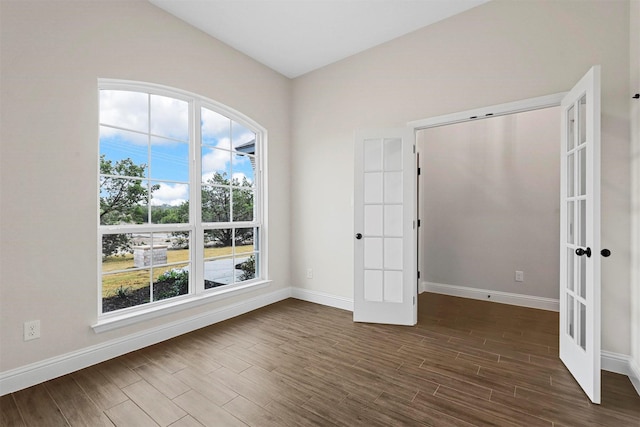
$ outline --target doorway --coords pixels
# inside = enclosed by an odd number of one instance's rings
[[[417,150],[420,154],[419,216],[421,221],[418,243],[420,279],[420,290],[554,310],[558,309],[559,246],[560,160],[560,106],[539,109],[417,130]]]

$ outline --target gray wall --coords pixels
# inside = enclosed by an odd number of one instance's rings
[[[556,107],[546,109],[427,129],[418,132],[418,144],[422,172],[420,182],[420,263],[421,279],[427,282],[559,299],[559,185],[560,110]],[[524,282],[514,282],[515,270],[524,271]]]
[[[292,221],[291,226],[292,284],[307,291],[353,299],[353,138],[355,129],[403,126],[409,121],[567,91],[595,64],[602,64],[602,243],[615,253],[602,266],[603,349],[624,354],[630,354],[630,242],[629,93],[629,1],[526,1],[494,0],[458,15],[298,78],[293,82],[292,173]],[[306,268],[314,268],[313,279],[306,279]]]
[[[166,85],[203,95],[240,111],[264,126],[269,132],[269,161],[272,165],[268,178],[270,196],[279,202],[270,205],[270,228],[269,251],[277,255],[270,258],[269,270],[274,281],[271,287],[240,297],[244,299],[289,285],[289,118],[290,84],[289,80],[144,1],[54,1],[1,1],[1,126],[0,189],[2,196],[0,207],[0,372],[82,349],[152,328],[170,324],[239,301],[233,298],[100,334],[94,333],[90,326],[96,322],[98,294],[97,212],[98,104],[97,79],[101,77],[144,81]],[[24,342],[22,335],[23,321],[41,319],[42,336],[39,340]]]

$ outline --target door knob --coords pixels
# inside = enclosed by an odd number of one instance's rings
[[[611,255],[611,251],[608,249],[602,249],[601,251],[601,255],[604,257],[609,257]]]
[[[588,257],[592,256],[591,255],[591,250],[588,246],[586,249],[578,248],[575,251],[576,255],[580,256],[585,255]]]
[[[357,240],[358,239],[359,240],[363,238],[361,237],[363,237],[361,233],[357,233],[355,236]]]

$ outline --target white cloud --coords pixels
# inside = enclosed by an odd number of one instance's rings
[[[184,141],[188,141],[188,103],[182,100],[156,95],[149,95],[145,93],[113,90],[100,90],[100,123],[138,132],[149,132],[149,119],[151,119],[151,133]],[[146,138],[142,135],[126,132],[127,138],[135,143],[147,143]],[[103,127],[101,133],[104,137],[124,132],[110,128]]]
[[[177,184],[160,183],[160,189],[153,191],[151,203],[154,206],[166,205],[177,206],[188,200],[188,191],[189,189],[187,184],[175,183]]]

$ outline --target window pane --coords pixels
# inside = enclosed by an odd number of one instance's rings
[[[189,290],[189,271],[188,264],[182,264],[169,267],[154,269],[153,298],[154,301],[165,299],[187,294]]]
[[[233,121],[231,126],[232,132],[232,147],[237,151],[250,154],[255,154],[255,145],[256,137],[255,133],[237,122]]]
[[[233,185],[238,186],[249,187],[254,185],[255,177],[254,168],[255,170],[255,158],[251,156],[238,154],[233,154]]]
[[[210,260],[204,262],[204,273],[205,289],[232,284],[234,281],[235,270],[232,256],[231,257],[221,258]]]
[[[204,257],[207,259],[232,255],[233,243],[233,229],[229,228],[223,229],[204,230]]]
[[[100,176],[100,225],[129,224],[138,224],[148,222],[148,216],[147,199],[149,191],[148,185],[148,181],[144,180],[117,178]]]
[[[151,95],[150,103],[151,129],[152,134],[180,140],[185,142],[189,140],[188,121],[188,103],[184,101],[172,98],[156,95]]]
[[[212,186],[203,186],[201,191],[202,197],[202,222],[230,222],[230,189],[228,188]]]
[[[157,179],[187,182],[189,181],[189,145],[186,143],[182,143],[155,137],[151,141],[151,154],[150,177]]]
[[[220,114],[203,107],[201,110],[201,127],[202,139],[201,143],[212,146],[224,147],[230,150],[231,130],[231,120],[228,118]]]
[[[102,272],[108,272],[129,269],[134,267],[133,260],[132,243],[133,235],[128,233],[122,233],[120,234],[106,234],[102,236]]]
[[[244,190],[233,188],[233,221],[237,222],[242,221],[254,221],[254,195],[253,190]]]
[[[231,153],[230,151],[204,146],[202,149],[202,182],[228,185],[229,183],[228,177],[231,176]]]
[[[120,309],[131,307],[150,302],[150,269],[144,269],[142,270],[134,270],[130,272],[124,272],[113,274],[104,274],[102,278],[102,304],[103,312],[108,312]]]
[[[189,223],[189,186],[186,184],[162,183],[153,183],[158,187],[152,192],[151,209],[151,221],[155,224],[164,224]]]
[[[100,90],[100,123],[143,132],[148,132],[149,128],[149,117],[148,113],[149,107],[149,96],[147,93],[113,90]]]
[[[148,154],[148,137],[142,134],[100,126],[100,155],[104,157],[104,161],[112,161],[112,167],[116,168],[120,164],[128,164],[140,166],[141,171],[133,176],[147,176]],[[125,173],[118,173],[117,174],[122,175]],[[132,172],[124,170],[123,172]]]
[[[257,261],[256,263],[257,254],[245,254],[247,255],[242,255],[235,258],[235,281],[240,282],[250,280],[256,278],[256,269]]]
[[[258,249],[255,243],[254,235],[257,228],[237,228],[235,231],[235,254],[252,252]]]

